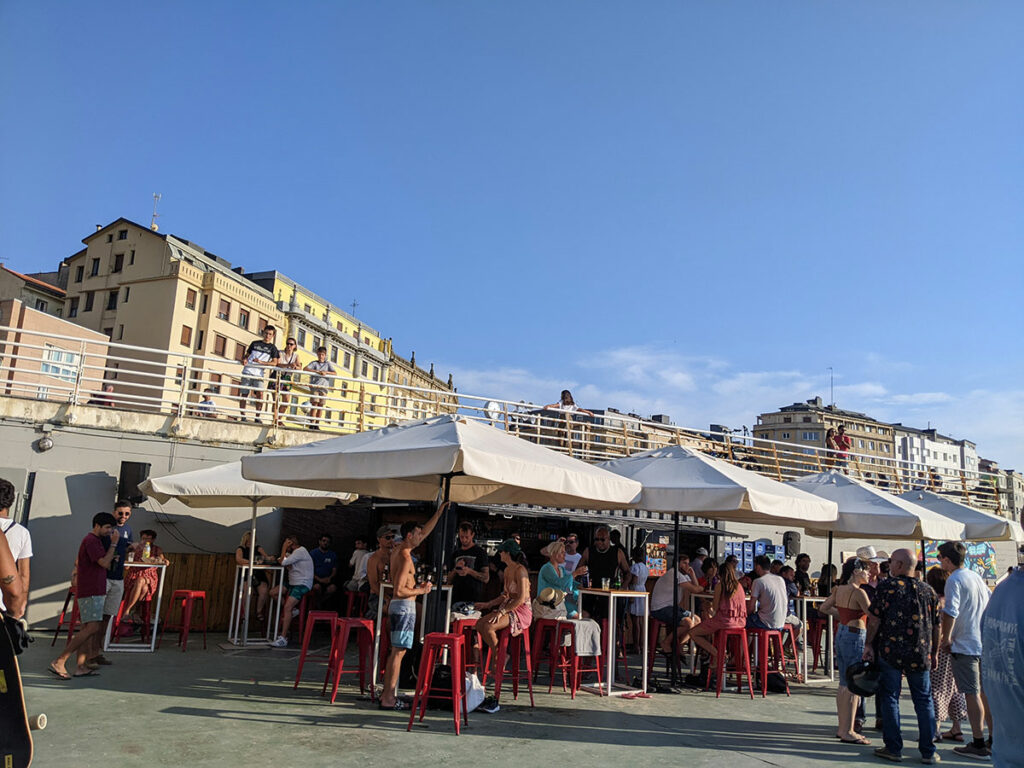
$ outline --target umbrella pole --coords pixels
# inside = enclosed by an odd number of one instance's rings
[[[670,658],[671,662],[671,681],[673,685],[678,684],[678,666],[675,661],[678,650],[676,643],[676,631],[679,621],[679,592],[678,575],[673,578],[673,627],[669,629],[673,639],[671,645],[673,652]],[[681,551],[679,514],[677,511],[674,516],[674,546],[673,561],[671,565],[671,571],[676,572]]]
[[[921,554],[922,572],[918,574],[918,578],[923,580],[925,573],[927,570],[927,562],[925,544],[925,539],[923,536],[920,541],[921,549]]]
[[[245,615],[243,626],[242,642],[243,646],[247,644],[249,632],[251,588],[252,579],[254,575],[252,567],[255,563],[256,543],[257,500],[252,501],[252,510],[250,534],[249,568],[242,571],[244,584],[242,590]]]
[[[445,632],[446,604],[443,594],[441,576],[455,532],[449,530],[454,522],[450,508],[451,476],[446,474],[442,479],[438,497],[440,506],[445,509],[435,529],[432,550],[432,561],[436,578],[435,587],[428,598],[430,606],[427,615],[430,632]]]

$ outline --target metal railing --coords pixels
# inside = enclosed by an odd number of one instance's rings
[[[526,402],[383,382],[355,376],[334,364],[335,374],[297,369],[260,369],[262,376],[243,376],[243,363],[229,358],[164,350],[0,326],[0,396],[55,401],[80,406],[106,407],[236,423],[256,421],[276,429],[315,430],[339,435],[447,413],[456,413],[592,463],[669,445],[688,446],[781,481],[836,467],[888,491],[930,490],[951,495],[972,506],[1007,513],[1005,478],[998,474],[920,465],[895,458],[895,444],[891,458],[851,451],[845,459],[823,447],[664,424],[608,409],[588,415]]]

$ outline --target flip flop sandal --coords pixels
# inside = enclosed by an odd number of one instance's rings
[[[958,742],[964,742],[964,737],[962,733],[955,734],[950,731],[941,733],[941,740],[948,740]]]
[[[395,704],[389,707],[383,705],[378,702],[378,709],[390,711],[407,711],[410,709],[410,705],[406,702],[400,699],[396,699]]]
[[[87,672],[83,673],[76,673],[72,676],[76,678],[87,677],[100,676],[100,673],[91,669]]]
[[[62,680],[66,681],[71,680],[72,676],[66,672],[62,673],[51,664],[48,667],[48,671]]]
[[[862,745],[870,745],[871,741],[867,739],[862,737],[857,739],[848,739],[837,737],[842,743]]]

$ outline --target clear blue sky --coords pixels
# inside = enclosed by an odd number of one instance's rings
[[[982,454],[1024,470],[1021,330],[1024,169],[1024,4],[1017,2],[503,2],[137,3],[11,2],[0,3],[0,258],[17,270],[45,270],[76,250],[95,225],[123,216],[147,223],[154,191],[162,193],[161,230],[185,236],[248,270],[276,268],[345,306],[357,298],[361,317],[395,340],[397,350],[454,373],[462,392],[549,401],[568,385],[584,405],[669,413],[678,424],[752,424],[759,412],[828,391],[828,366],[834,366],[838,405],[976,440]]]

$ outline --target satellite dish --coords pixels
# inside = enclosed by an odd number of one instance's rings
[[[484,410],[487,417],[492,421],[500,421],[503,415],[503,410],[500,403],[494,401],[490,401],[486,403]]]

